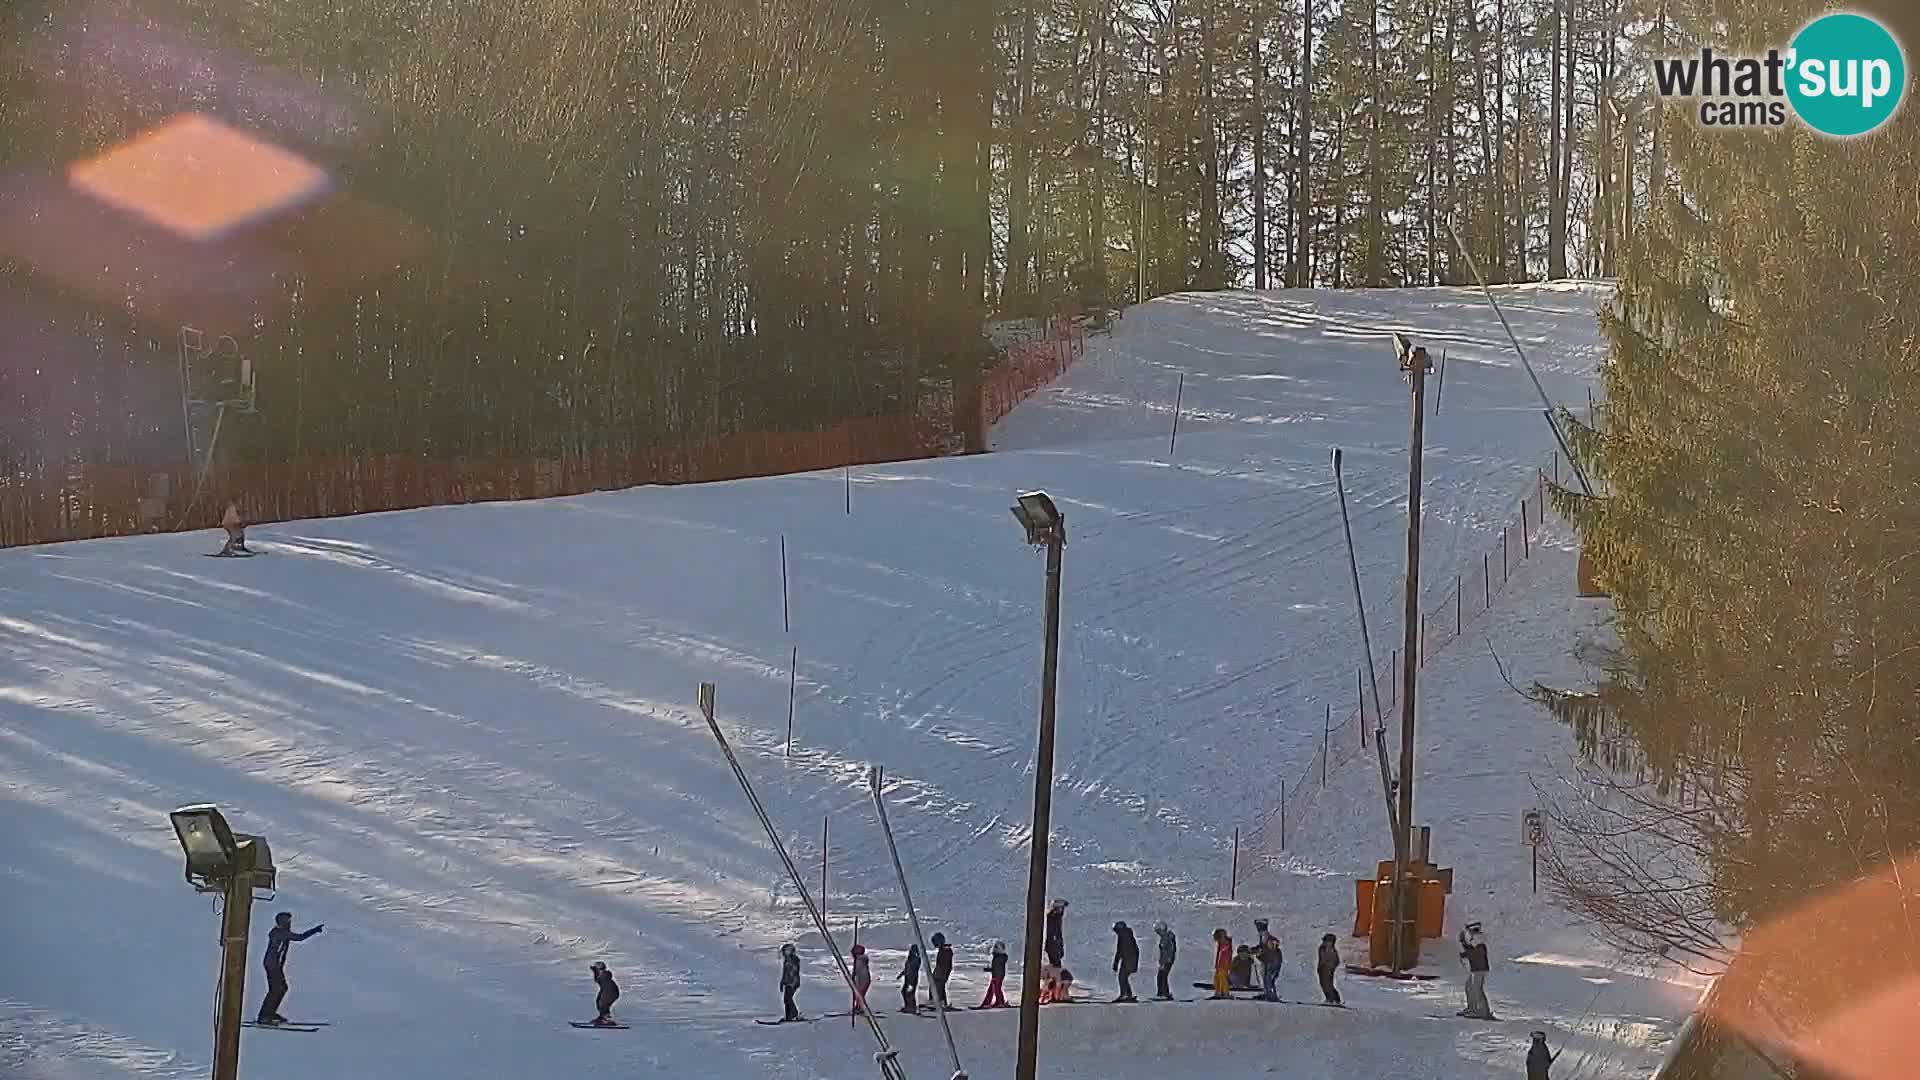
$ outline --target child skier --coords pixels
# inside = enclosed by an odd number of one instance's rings
[[[1469,970],[1466,985],[1466,1007],[1457,1014],[1463,1017],[1485,1020],[1499,1019],[1492,1013],[1485,989],[1490,962],[1487,942],[1479,922],[1470,922],[1458,937],[1461,948],[1460,958]]]
[[[852,974],[856,992],[850,1010],[855,1016],[864,1014],[866,1009],[866,998],[872,979],[869,960],[864,945],[856,944],[852,948]]]
[[[1002,990],[1008,963],[1005,942],[996,940],[993,944],[990,965],[985,971],[990,975],[990,982],[984,998],[979,1008],[1000,1008],[1009,1007]]]
[[[903,1006],[901,1011],[907,1013],[915,1013],[917,1009],[917,989],[919,973],[923,958],[917,943],[910,945],[904,967],[899,977],[903,983],[902,990]]]
[[[1130,985],[1130,978],[1139,968],[1139,947],[1131,929],[1124,921],[1116,921],[1112,928],[1116,936],[1116,947],[1112,969],[1118,975],[1119,993],[1114,1002],[1133,1002],[1137,1000]]]
[[[942,933],[936,932],[931,939],[931,943],[935,950],[935,957],[931,972],[932,993],[941,1008],[949,1007],[946,987],[952,972],[954,960],[953,950]]]
[[[783,1020],[789,1022],[802,1019],[793,1000],[800,983],[800,964],[795,946],[789,942],[781,947],[782,963],[782,971],[780,983],[783,996],[784,1011]]]
[[[1045,919],[1044,950],[1048,963],[1056,967],[1062,965],[1064,957],[1064,915],[1069,901],[1057,897],[1050,907]]]
[[[1230,971],[1234,955],[1232,939],[1223,928],[1216,928],[1212,936],[1215,946],[1215,955],[1213,981],[1213,999],[1224,999],[1229,997],[1230,981]]]
[[[611,1009],[620,996],[620,990],[610,971],[603,962],[596,961],[590,965],[590,970],[598,988],[595,1003],[597,1014],[591,1024],[602,1027],[615,1026],[615,1022],[610,1015]]]
[[[288,1021],[277,1012],[289,988],[285,976],[285,965],[291,943],[305,940],[322,932],[324,924],[318,924],[306,931],[297,933],[291,930],[292,916],[290,912],[283,911],[276,914],[274,928],[270,931],[268,943],[263,959],[268,986],[255,1022],[262,1025],[284,1024]]]
[[[1156,998],[1163,1001],[1174,1000],[1169,981],[1177,953],[1177,944],[1175,936],[1164,921],[1157,921],[1154,926],[1154,931],[1158,939],[1158,954]]]
[[[1559,1055],[1549,1051],[1546,1042],[1546,1034],[1542,1031],[1534,1031],[1531,1035],[1532,1042],[1527,1055],[1527,1080],[1550,1080],[1550,1067]]]
[[[1254,962],[1253,953],[1248,945],[1240,944],[1237,949],[1230,963],[1229,982],[1229,990],[1254,990],[1253,972]]]
[[[1279,941],[1269,930],[1268,919],[1255,919],[1256,939],[1256,956],[1261,966],[1262,1000],[1277,1001],[1277,980],[1281,970],[1283,956]]]
[[[1323,935],[1318,951],[1316,969],[1320,985],[1326,1004],[1341,1005],[1342,999],[1334,983],[1334,977],[1340,965],[1340,957],[1337,947],[1336,935],[1329,933]]]

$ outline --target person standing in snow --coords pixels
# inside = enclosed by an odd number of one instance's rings
[[[917,989],[919,973],[923,958],[917,943],[910,945],[904,967],[899,977],[903,983],[902,989],[903,1005],[902,1012],[913,1013],[917,1011]]]
[[[305,940],[322,932],[324,924],[318,924],[306,931],[297,933],[291,930],[292,913],[283,911],[276,914],[274,928],[270,931],[267,947],[263,958],[268,987],[255,1021],[262,1025],[282,1024],[288,1022],[277,1010],[289,989],[285,974],[285,966],[291,943]]]
[[[1062,966],[1064,957],[1064,915],[1069,902],[1057,897],[1052,903],[1045,918],[1044,950],[1048,963],[1055,967]]]
[[[1232,941],[1225,928],[1216,928],[1212,935],[1215,946],[1215,953],[1213,983],[1213,999],[1229,998],[1229,975],[1234,954]]]
[[[855,1016],[865,1014],[867,994],[872,980],[869,960],[864,945],[856,944],[852,948],[852,975],[856,993],[850,1009]]]
[[[782,971],[780,983],[783,996],[784,1010],[783,1021],[795,1021],[801,1019],[794,998],[800,983],[800,963],[795,945],[788,943],[781,947],[782,963]]]
[[[1333,980],[1340,965],[1340,956],[1338,951],[1336,934],[1328,933],[1323,935],[1317,954],[1316,970],[1325,1002],[1332,1005],[1342,1005],[1342,1000]]]
[[[1177,954],[1177,944],[1175,936],[1164,921],[1157,921],[1154,926],[1154,931],[1158,939],[1158,954],[1156,995],[1157,999],[1164,1001],[1173,999],[1170,984],[1170,978]]]
[[[1139,968],[1139,948],[1131,928],[1123,921],[1116,921],[1112,928],[1116,936],[1116,948],[1112,969],[1118,976],[1120,990],[1115,1002],[1133,1002],[1137,1000],[1130,985],[1130,978]]]
[[[1466,1007],[1457,1014],[1463,1017],[1485,1020],[1496,1020],[1487,997],[1485,988],[1490,966],[1488,945],[1480,922],[1470,922],[1459,936],[1461,950],[1460,957],[1469,969],[1466,985]]]
[[[613,1026],[614,1022],[610,1014],[611,1009],[620,996],[620,990],[610,971],[603,962],[596,961],[589,966],[598,989],[595,1003],[597,1014],[591,1023],[597,1026]]]
[[[935,957],[931,972],[932,993],[941,1008],[949,1008],[946,987],[952,972],[954,957],[953,950],[942,933],[937,932],[932,936],[931,943],[935,950]]]
[[[1546,1041],[1546,1034],[1542,1031],[1533,1031],[1531,1037],[1532,1041],[1527,1056],[1527,1080],[1550,1080],[1550,1067],[1559,1055],[1549,1051]]]
[[[1256,939],[1255,954],[1261,966],[1262,1000],[1277,1001],[1277,981],[1282,966],[1283,954],[1279,941],[1269,930],[1268,919],[1255,919]]]
[[[979,1008],[1003,1008],[1008,1006],[1003,990],[1003,985],[1008,963],[1008,957],[1005,942],[997,940],[993,943],[990,965],[985,971],[990,975],[990,982],[982,1002]]]

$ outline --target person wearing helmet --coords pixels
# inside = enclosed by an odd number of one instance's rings
[[[1333,981],[1340,964],[1340,956],[1338,951],[1336,934],[1328,933],[1323,935],[1317,954],[1316,971],[1326,1004],[1337,1006],[1342,1005],[1342,999]]]
[[[1277,1001],[1277,981],[1282,964],[1283,954],[1277,938],[1270,932],[1268,919],[1255,919],[1256,941],[1253,951],[1261,969],[1262,1000]]]
[[[1175,936],[1164,921],[1157,921],[1153,928],[1158,940],[1156,999],[1164,1001],[1174,1000],[1170,985],[1171,972],[1177,955],[1177,944]]]
[[[862,1015],[866,1010],[866,998],[872,979],[870,968],[870,960],[863,945],[855,944],[852,948],[852,973],[855,990],[855,995],[850,1009],[854,1015]]]
[[[1139,968],[1139,948],[1131,928],[1123,921],[1116,921],[1112,928],[1116,938],[1116,949],[1111,969],[1119,976],[1119,994],[1114,1002],[1133,1002],[1137,1000],[1130,985],[1130,978]]]
[[[990,966],[984,971],[990,975],[990,982],[982,1002],[978,1008],[1004,1008],[1009,1006],[1004,996],[1003,985],[1008,963],[1008,955],[1004,941],[997,940],[993,943]]]
[[[800,963],[795,945],[788,943],[781,947],[782,965],[781,985],[784,1007],[783,1023],[802,1019],[794,1001],[794,997],[800,984]]]
[[[937,932],[930,938],[935,954],[931,972],[931,984],[932,993],[941,1009],[949,1007],[946,989],[948,981],[951,975],[954,961],[953,949],[942,933]]]
[[[1548,1050],[1545,1031],[1533,1031],[1531,1035],[1531,1043],[1527,1056],[1527,1080],[1550,1080],[1550,1067],[1559,1055]]]
[[[922,962],[922,957],[918,943],[910,945],[903,969],[901,973],[903,1006],[901,1011],[907,1013],[915,1013],[917,1009],[917,990],[919,973]]]
[[[1469,970],[1466,983],[1466,1007],[1457,1014],[1471,1019],[1498,1020],[1492,1012],[1485,988],[1490,966],[1489,947],[1480,922],[1469,922],[1459,935],[1460,957]]]
[[[1069,902],[1065,899],[1055,898],[1045,917],[1044,949],[1048,963],[1055,967],[1062,966],[1064,957],[1064,915]]]
[[[276,914],[274,927],[270,932],[263,960],[268,986],[255,1022],[261,1025],[284,1024],[287,1020],[277,1012],[289,988],[285,975],[285,965],[291,943],[305,940],[322,932],[324,924],[318,924],[306,931],[297,933],[292,930],[292,913],[285,911]]]
[[[589,967],[598,989],[595,1004],[598,1015],[590,1022],[595,1026],[606,1027],[617,1026],[610,1014],[611,1009],[620,996],[620,990],[609,969],[603,962],[595,961]]]
[[[1212,935],[1215,946],[1215,956],[1213,980],[1213,999],[1223,999],[1230,997],[1230,973],[1234,956],[1234,947],[1230,937],[1224,928],[1216,928]]]

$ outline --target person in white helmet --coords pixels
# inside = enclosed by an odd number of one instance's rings
[[[1490,966],[1489,947],[1480,922],[1469,922],[1459,936],[1461,949],[1460,958],[1469,970],[1466,983],[1466,1007],[1457,1014],[1471,1019],[1492,1020],[1498,1019],[1492,1011],[1485,989]]]
[[[1170,988],[1170,978],[1177,954],[1177,943],[1175,935],[1164,921],[1157,921],[1153,928],[1158,940],[1156,999],[1164,1001],[1173,1000],[1173,995]]]
[[[1004,996],[1003,986],[1008,964],[1008,955],[1004,941],[996,940],[992,946],[992,954],[989,967],[984,969],[991,977],[984,999],[978,1008],[1004,1008],[1009,1006]]]

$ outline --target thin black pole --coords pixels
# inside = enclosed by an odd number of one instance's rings
[[[1322,773],[1323,788],[1327,787],[1330,749],[1331,705],[1329,701],[1325,706],[1325,711],[1323,721],[1323,734]]]
[[[1237,872],[1240,829],[1236,827],[1233,832],[1232,851],[1230,858],[1230,887],[1229,894],[1230,900],[1235,899],[1237,895]]]
[[[785,632],[791,633],[790,618],[790,609],[788,591],[788,575],[786,546],[784,534],[780,535],[780,549],[782,584],[783,616],[783,627]]]
[[[1439,412],[1444,388],[1444,377],[1448,352],[1443,348],[1443,355],[1439,365],[1438,376],[1434,400],[1434,415],[1437,416]]]
[[[822,843],[821,890],[821,900],[820,905],[823,922],[827,917],[829,908],[828,901],[829,867],[830,850],[829,841],[829,816],[823,815]]]
[[[1184,372],[1180,372],[1178,378],[1176,393],[1176,407],[1174,413],[1169,445],[1169,456],[1172,457],[1176,441],[1183,400]]]
[[[851,487],[850,464],[844,469],[845,481],[845,494],[846,514],[850,516],[851,512]]]
[[[1384,719],[1370,639],[1346,499],[1342,466],[1343,456],[1340,448],[1334,448],[1331,460],[1349,558],[1349,568],[1363,648],[1366,676],[1372,690],[1376,728],[1375,735],[1378,762],[1389,826],[1397,835],[1396,812],[1393,802],[1391,780],[1384,739]],[[1364,744],[1365,712],[1365,695],[1363,687],[1360,716]]]
[[[790,757],[793,740],[795,709],[795,700],[797,681],[797,646],[793,646],[790,658],[790,678],[789,707],[787,721],[787,731],[785,755]]]

